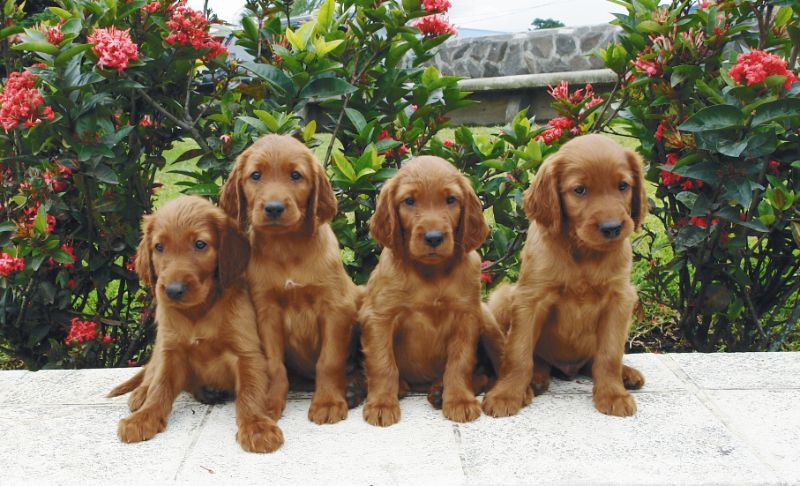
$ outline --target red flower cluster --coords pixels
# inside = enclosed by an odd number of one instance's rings
[[[689,190],[695,187],[699,188],[703,186],[703,181],[683,177],[670,171],[662,169],[661,174],[662,183],[666,186],[670,186],[679,183],[682,190]],[[674,166],[678,161],[678,155],[675,153],[667,153],[667,159],[664,165],[669,166]]]
[[[53,45],[59,45],[63,40],[63,34],[61,31],[60,26],[53,26],[55,27],[50,27],[44,32],[47,42]]]
[[[55,170],[47,169],[43,175],[43,179],[46,185],[52,188],[53,192],[60,192],[66,189],[66,185],[65,181],[69,178],[72,173],[71,169],[61,164],[57,164]]]
[[[135,272],[136,268],[136,255],[132,255],[134,256],[129,257],[127,261],[125,262],[124,266],[127,271],[131,272]]]
[[[593,107],[602,102],[602,98],[595,96],[592,85],[588,84],[583,88],[577,90],[571,94],[569,92],[569,83],[563,79],[560,84],[555,87],[549,86],[548,92],[555,100],[564,101],[574,104],[578,104],[587,99],[589,99],[585,106],[586,109]]]
[[[12,257],[11,255],[0,251],[0,276],[4,277],[8,277],[12,271],[20,271],[24,270],[25,266],[24,259]]]
[[[748,53],[740,54],[737,59],[737,63],[730,69],[729,74],[734,81],[740,85],[744,83],[748,86],[759,84],[764,82],[767,77],[771,75],[781,75],[786,77],[784,88],[789,89],[794,81],[798,80],[796,75],[787,70],[787,62],[778,56],[757,50],[754,50]]]
[[[71,320],[71,325],[67,336],[63,342],[67,345],[78,343],[82,343],[86,341],[94,340],[98,337],[97,324],[92,321],[82,321],[76,317]]]
[[[442,13],[446,12],[451,6],[451,2],[447,0],[422,0],[422,6],[427,12],[432,13]]]
[[[23,212],[28,220],[18,223],[19,227],[28,229],[32,228],[38,213],[41,203],[37,201],[34,206],[23,209]],[[46,231],[49,235],[55,229],[56,223],[56,218],[50,214],[46,214]]]
[[[448,34],[457,35],[457,31],[453,25],[449,23],[445,17],[438,15],[430,15],[417,19],[412,25],[421,31],[424,38],[432,38]]]
[[[29,128],[38,125],[44,118],[50,121],[54,119],[54,112],[50,106],[44,106],[44,100],[37,88],[34,87],[34,82],[37,78],[34,74],[28,71],[12,72],[9,76],[4,90],[0,96],[0,123],[6,133],[11,129],[16,128],[20,122],[24,122],[24,128]]]
[[[449,139],[444,139],[443,144],[443,146],[449,149],[451,149],[455,147],[455,143],[453,140]]]
[[[491,261],[487,260],[483,260],[481,264],[481,270],[480,281],[485,284],[491,284],[493,276],[490,272],[484,271],[491,265]]]
[[[387,157],[393,156],[397,157],[401,157],[407,153],[408,151],[406,144],[402,144],[401,146],[391,150],[388,150],[383,154]],[[396,140],[395,138],[390,135],[387,129],[383,129],[378,137],[378,141],[387,139]]]
[[[692,217],[689,221],[690,224],[697,226],[701,228],[707,228],[709,224],[715,225],[719,222],[719,218],[714,218],[709,221],[709,218],[699,217]]]
[[[98,58],[97,66],[101,68],[115,68],[120,72],[128,67],[130,61],[139,59],[138,49],[131,39],[129,30],[119,30],[112,26],[108,28],[99,28],[87,37],[87,41],[96,45],[91,49]]]
[[[140,9],[144,12],[153,13],[159,9],[161,5],[160,6],[160,1],[157,0],[147,4]]]
[[[195,50],[210,49],[206,56],[208,58],[215,58],[220,55],[227,53],[227,49],[218,41],[212,38],[207,31],[208,27],[208,21],[203,13],[187,7],[184,0],[173,10],[170,20],[167,21],[166,26],[172,31],[165,39],[166,43],[173,44],[177,43],[181,46],[191,45]]]
[[[546,143],[550,143],[560,138],[563,134],[564,130],[571,130],[574,126],[574,121],[566,117],[557,117],[559,118],[554,118],[549,121],[545,130],[539,134],[536,138],[542,140]]]

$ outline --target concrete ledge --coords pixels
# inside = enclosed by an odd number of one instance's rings
[[[565,80],[574,86],[579,87],[587,83],[596,84],[609,84],[616,81],[617,76],[611,69],[594,69],[588,70],[530,74],[495,77],[462,79],[458,83],[463,90],[477,92],[503,90],[510,91],[534,88],[545,88],[556,85]]]
[[[555,380],[551,390],[514,417],[502,419],[483,417],[468,425],[450,422],[428,405],[424,397],[414,396],[401,400],[401,423],[381,430],[363,422],[360,407],[339,425],[317,426],[307,420],[308,395],[292,395],[280,423],[287,442],[277,453],[262,455],[244,453],[235,442],[234,404],[206,407],[184,394],[177,400],[166,431],[141,444],[121,444],[116,437],[116,422],[127,415],[126,398],[104,399],[109,388],[135,373],[135,369],[24,372],[0,371],[0,481],[4,484],[123,484],[144,479],[149,483],[233,484],[248,483],[285,484],[572,484],[576,483],[655,484],[783,484],[800,482],[800,412],[800,353],[752,353],[740,354],[630,355],[624,360],[644,373],[648,384],[635,394],[639,412],[632,418],[615,418],[596,413],[591,400],[592,381],[585,377],[569,382]]]

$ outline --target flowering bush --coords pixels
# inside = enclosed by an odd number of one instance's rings
[[[613,100],[614,112],[605,113],[599,123],[621,128],[641,142],[641,150],[649,164],[648,178],[658,186],[653,214],[665,225],[667,235],[650,228],[636,247],[647,275],[642,290],[648,298],[667,304],[678,312],[678,325],[685,336],[697,350],[726,350],[781,349],[797,325],[800,309],[797,301],[800,288],[800,263],[797,194],[799,188],[797,155],[800,148],[800,90],[794,65],[799,38],[797,2],[724,0],[713,2],[674,2],[660,6],[657,1],[619,2],[629,10],[615,21],[623,30],[618,43],[601,52],[604,62],[619,75]],[[671,258],[663,259],[662,247],[669,246]]]

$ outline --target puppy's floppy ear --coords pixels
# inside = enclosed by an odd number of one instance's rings
[[[141,229],[142,236],[137,250],[135,268],[136,266],[136,272],[145,287],[152,288],[155,284],[157,276],[152,262],[151,249],[152,246],[151,237],[154,215],[145,215],[142,220]]]
[[[310,163],[312,164],[314,175],[314,185],[309,203],[310,205],[308,217],[315,218],[318,225],[331,221],[337,212],[337,201],[332,186],[322,165],[317,161],[315,157],[310,156]]]
[[[557,154],[547,160],[539,169],[531,186],[523,193],[523,201],[525,212],[529,219],[549,228],[556,226],[560,227],[562,216],[558,178],[558,168],[561,162],[561,157]]]
[[[489,228],[484,217],[482,205],[478,197],[467,178],[462,176],[459,183],[461,185],[464,196],[464,200],[459,227],[458,236],[460,243],[464,253],[469,253],[481,246],[489,234]]]
[[[248,216],[247,211],[247,202],[243,192],[241,179],[242,175],[249,151],[249,149],[238,156],[233,168],[225,182],[221,191],[219,205],[224,212],[239,223],[240,228],[245,229],[247,225]]]
[[[631,217],[634,223],[634,230],[639,231],[648,211],[648,199],[644,181],[642,163],[641,158],[635,153],[626,149],[626,157],[633,179],[631,201]]]
[[[394,201],[398,177],[399,176],[395,176],[386,182],[381,191],[378,198],[374,214],[370,220],[370,231],[374,239],[382,246],[390,249],[396,253],[402,252],[403,238],[402,231]]]
[[[250,250],[250,246],[248,240],[240,231],[235,220],[225,216],[220,219],[218,259],[218,274],[221,287],[226,288],[242,275],[246,268],[249,260]]]

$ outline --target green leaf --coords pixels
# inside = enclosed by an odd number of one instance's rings
[[[19,33],[24,32],[24,27],[19,25],[15,25],[1,29],[0,30],[0,40],[1,40],[14,34],[18,34]]]
[[[357,177],[352,165],[348,159],[342,154],[338,152],[334,152],[333,157],[335,164],[339,171],[352,182],[356,181]]]
[[[351,92],[356,91],[356,87],[344,80],[339,78],[326,77],[324,78],[316,78],[309,82],[299,93],[299,98],[315,98],[319,99],[337,97]]]
[[[57,249],[54,253],[52,257],[56,262],[63,264],[73,264],[74,262],[70,254],[62,249]]]
[[[243,15],[241,19],[242,26],[246,34],[251,40],[255,41],[259,41],[259,33],[257,25],[252,18],[247,15]]]
[[[52,55],[59,52],[59,48],[53,45],[48,42],[41,42],[34,41],[30,42],[25,42],[13,45],[11,48],[14,50],[22,50],[26,51],[39,52]]]
[[[708,183],[715,183],[718,179],[717,173],[718,167],[714,164],[710,162],[702,162],[697,164],[680,167],[671,171],[674,173],[682,176],[701,180]],[[670,170],[670,166],[665,166],[662,169]]]
[[[326,31],[330,30],[333,23],[335,3],[334,0],[328,0],[320,7],[317,19],[317,25],[322,29]]]
[[[352,122],[358,134],[362,132],[367,123],[363,115],[357,110],[347,107],[349,108],[345,108],[345,113],[350,121]]]
[[[272,114],[263,110],[254,110],[253,113],[265,124],[269,131],[273,133],[277,133],[279,128],[279,123]]]
[[[63,19],[68,19],[72,17],[72,13],[66,10],[59,7],[48,7],[48,10],[59,17]]]
[[[716,130],[741,127],[744,121],[744,117],[740,109],[732,105],[715,105],[700,110],[693,115],[679,126],[679,130],[687,132],[702,132],[710,130]]]
[[[242,115],[236,118],[240,120],[251,126],[257,130],[260,134],[275,133],[270,131],[266,124],[258,118],[247,116]]]
[[[46,218],[47,213],[44,205],[40,205],[36,216],[34,221],[33,228],[37,233],[42,235],[46,234],[47,225]]]
[[[294,87],[290,78],[280,69],[272,65],[252,62],[246,62],[241,64],[242,67],[250,71],[260,78],[268,82],[273,88],[277,88],[281,93],[291,95],[294,91]]]
[[[316,131],[317,125],[315,120],[311,120],[305,127],[303,131],[303,141],[308,142],[313,138]]]
[[[671,26],[663,24],[659,24],[658,22],[651,20],[646,20],[639,23],[636,28],[639,32],[646,33],[654,32],[657,33],[665,33],[670,30]]]
[[[77,55],[91,48],[95,44],[77,44],[59,53],[56,57],[54,62],[57,67],[59,67],[63,65],[72,58]]]
[[[112,168],[105,164],[100,163],[93,169],[86,172],[91,175],[92,175],[99,180],[111,184],[118,184],[119,180],[116,173],[114,172]]]
[[[755,113],[751,122],[751,126],[755,127],[763,124],[782,119],[800,116],[800,99],[794,98],[787,98],[778,100],[762,105],[756,109]]]

